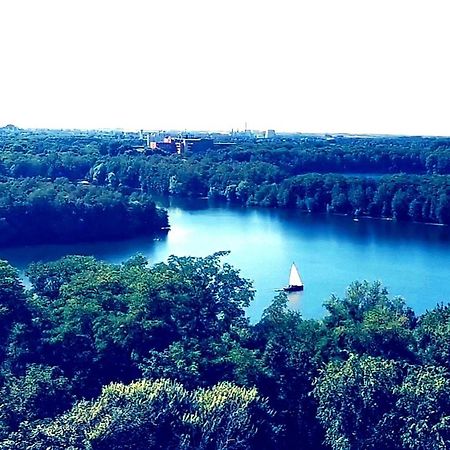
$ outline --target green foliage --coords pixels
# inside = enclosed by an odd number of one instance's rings
[[[266,399],[261,398],[255,388],[250,389],[236,386],[226,382],[217,385],[209,389],[201,389],[194,392],[194,412],[184,418],[194,429],[194,437],[191,442],[190,448],[201,449],[234,450],[250,448],[276,448],[274,439],[278,429],[271,424],[274,413],[269,407]]]
[[[362,137],[335,136],[331,139],[318,136],[286,136],[270,140],[243,140],[225,149],[216,149],[187,157],[180,155],[135,151],[144,144],[138,133],[15,130],[1,129],[0,136],[3,151],[0,160],[0,175],[9,180],[41,177],[47,180],[67,179],[73,182],[89,180],[94,187],[107,186],[127,195],[135,191],[196,197],[207,195],[250,206],[257,205],[269,207],[296,207],[311,212],[327,211],[360,215],[391,217],[401,220],[415,220],[450,224],[450,142],[445,138],[403,137]],[[33,189],[39,192],[30,195],[34,207],[45,209],[52,189],[40,186]],[[0,226],[4,233],[11,232],[8,223]],[[83,192],[76,195],[83,198]],[[220,140],[228,138],[221,135]]]
[[[222,380],[228,373],[229,379],[240,364],[239,354],[246,351],[241,348],[248,325],[244,310],[254,296],[251,284],[229,265],[220,261],[225,252],[203,258],[184,258],[170,257],[167,264],[162,263],[149,268],[139,257],[119,266],[102,263],[87,257],[68,257],[58,262],[34,265],[28,270],[34,296],[30,302],[35,318],[35,323],[42,331],[42,344],[46,364],[61,366],[66,374],[74,378],[77,392],[81,389],[85,395],[93,395],[105,384],[111,381],[130,381],[143,373],[149,377],[169,376],[193,384],[209,384]]]
[[[396,438],[396,424],[392,419],[391,412],[395,405],[395,399],[394,390],[401,379],[401,369],[397,362],[368,356],[360,357],[351,354],[349,359],[343,363],[332,362],[327,365],[317,382],[313,393],[319,404],[317,416],[325,429],[325,441],[333,450],[360,449],[399,448]]]
[[[401,426],[400,433],[403,445],[406,448],[417,450],[424,449],[447,449],[450,445],[450,380],[448,372],[442,368],[430,366],[412,367],[401,386],[397,388],[396,392],[399,398],[397,402],[398,414],[401,419]]]
[[[3,358],[10,336],[11,331],[16,323],[27,323],[29,319],[28,309],[26,305],[26,299],[24,287],[19,277],[17,270],[5,261],[0,260],[0,358]]]
[[[71,386],[69,380],[63,376],[58,368],[33,364],[27,367],[26,372],[23,376],[15,376],[9,373],[4,376],[3,384],[0,390],[0,425],[1,435],[5,435],[6,432],[15,431],[21,422],[45,418],[52,417],[70,407],[73,400],[71,393]]]
[[[69,283],[74,276],[81,273],[95,271],[100,266],[94,258],[79,256],[68,256],[60,260],[44,264],[40,263],[33,263],[27,269],[26,274],[33,288],[33,293],[50,301],[57,299],[60,294],[60,288],[65,284]]]
[[[12,433],[0,448],[18,449],[39,448],[65,448],[102,450],[149,450],[154,449],[237,450],[253,448],[263,443],[265,449],[271,448],[271,442],[276,431],[270,424],[273,414],[267,405],[267,401],[258,395],[256,389],[248,389],[236,386],[230,383],[221,383],[209,389],[188,391],[179,383],[169,380],[160,379],[152,381],[146,380],[137,381],[127,386],[120,384],[112,384],[104,388],[99,398],[91,402],[81,402],[74,406],[70,411],[48,423],[41,422],[33,426],[25,426],[16,433]]]
[[[25,294],[23,285],[19,277],[17,270],[12,267],[7,261],[0,260],[0,322],[5,325],[8,323],[19,320],[25,311]]]
[[[446,305],[440,305],[432,310],[427,312],[419,318],[418,324],[415,330],[415,334],[418,346],[418,352],[420,356],[425,363],[442,366],[450,371],[450,308]]]
[[[203,258],[171,256],[167,262],[150,266],[141,255],[119,265],[108,264],[89,257],[74,256],[50,263],[33,264],[27,271],[32,287],[25,291],[15,269],[5,262],[0,262],[1,359],[0,384],[0,450],[91,449],[272,449],[289,450],[300,446],[306,450],[332,449],[444,449],[450,445],[449,309],[442,305],[417,318],[401,298],[391,298],[380,283],[354,282],[342,299],[333,296],[325,304],[328,314],[321,320],[304,320],[299,313],[288,309],[286,295],[278,294],[257,324],[251,325],[244,313],[254,294],[251,283],[224,261],[226,251]],[[314,178],[310,179],[308,195],[314,192]]]
[[[158,296],[163,296],[175,325],[174,333],[177,342],[169,347],[162,353],[151,352],[141,366],[144,374],[150,377],[171,376],[186,382],[203,383],[197,376],[201,373],[203,379],[215,383],[234,370],[233,358],[227,358],[231,349],[239,353],[240,344],[248,324],[244,311],[253,297],[253,291],[250,282],[240,277],[238,272],[228,264],[220,265],[220,258],[227,253],[221,252],[205,258],[180,257],[169,257],[168,264],[159,264],[154,267],[153,275],[157,278],[159,287]]]
[[[326,429],[326,442],[334,449],[375,449],[379,448],[400,449],[446,449],[450,443],[450,408],[448,400],[450,393],[450,380],[448,372],[443,368],[432,366],[407,366],[391,360],[364,356],[360,357],[352,354],[347,361],[339,363],[335,362],[329,363],[316,383],[314,394],[319,403],[318,418]]]
[[[316,419],[317,402],[310,394],[314,378],[318,376],[319,370],[326,355],[326,329],[319,321],[303,320],[299,313],[287,309],[287,300],[285,294],[280,294],[266,310],[260,322],[255,326],[254,337],[261,349],[261,373],[257,383],[262,394],[268,397],[272,405],[278,413],[276,419],[279,424],[283,426],[280,438],[279,448],[294,449],[300,440],[305,448],[319,448],[323,440],[323,431]]]
[[[412,330],[415,319],[414,314],[401,298],[389,298],[387,291],[379,282],[370,283],[366,282],[355,282],[348,287],[345,298],[341,299],[333,295],[325,304],[328,314],[324,321],[330,332],[331,346],[340,353],[352,352],[365,353],[375,356],[381,356],[414,360],[413,348],[415,344]]]
[[[73,184],[66,179],[59,178],[52,182],[33,178],[17,180],[0,181],[0,245],[58,242],[73,242],[108,239],[115,239],[144,234],[155,234],[168,225],[167,214],[164,210],[159,209],[149,197],[143,194],[124,194],[103,186]]]

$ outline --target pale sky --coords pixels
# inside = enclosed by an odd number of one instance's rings
[[[243,129],[246,121],[249,128],[307,132],[329,132],[450,135],[450,3],[446,0],[276,0],[272,1],[228,0],[108,0],[0,0],[0,126],[11,123],[21,127],[72,128],[174,129],[220,130]]]

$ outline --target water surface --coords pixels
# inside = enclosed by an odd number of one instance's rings
[[[68,254],[91,255],[110,262],[118,263],[138,253],[148,257],[151,263],[163,261],[171,254],[182,256],[205,256],[219,250],[231,250],[226,260],[241,270],[242,275],[253,280],[257,292],[255,300],[247,311],[252,320],[257,320],[276,294],[275,290],[287,284],[291,264],[295,260],[305,284],[305,291],[290,296],[290,307],[299,309],[305,317],[320,317],[324,313],[322,303],[333,293],[342,297],[347,285],[355,280],[383,281],[392,295],[402,295],[416,312],[420,313],[435,306],[439,302],[450,301],[450,231],[448,227],[363,219],[356,222],[348,217],[325,215],[309,215],[294,211],[243,208],[211,205],[206,200],[173,201],[168,205],[171,230],[164,239],[140,238],[123,241],[68,245],[43,245],[0,249],[0,258],[8,260],[21,271],[32,261],[50,261]]]

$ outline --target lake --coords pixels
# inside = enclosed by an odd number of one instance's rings
[[[0,258],[5,259],[22,271],[33,261],[47,261],[57,259],[67,254],[91,255],[110,262],[118,263],[138,253],[143,254],[153,263],[166,260],[169,255],[187,256],[204,256],[220,250],[231,250],[225,260],[241,270],[242,275],[252,280],[257,291],[256,298],[247,311],[253,322],[257,320],[276,294],[275,290],[287,284],[290,266],[294,260],[305,283],[305,291],[289,295],[289,307],[297,309],[307,318],[316,318],[324,315],[323,302],[333,293],[342,297],[348,284],[355,280],[381,280],[392,295],[401,295],[418,314],[442,302],[450,302],[450,228],[446,227],[370,219],[361,219],[355,223],[350,217],[329,215],[309,215],[294,211],[267,209],[249,209],[212,204],[205,200],[167,200],[171,229],[167,236],[157,239],[141,238],[122,241],[67,245],[41,245],[0,249]]]

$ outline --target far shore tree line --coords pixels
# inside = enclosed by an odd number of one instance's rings
[[[450,224],[450,140],[445,138],[405,137],[324,137],[302,136],[268,141],[242,142],[237,145],[190,155],[173,155],[156,152],[143,155],[135,150],[144,144],[137,134],[112,132],[42,131],[13,130],[3,129],[0,133],[1,156],[0,171],[1,183],[10,183],[14,179],[34,178],[49,182],[63,178],[72,183],[84,181],[128,196],[133,193],[213,198],[248,206],[298,208],[306,212],[331,212],[446,224]]]

